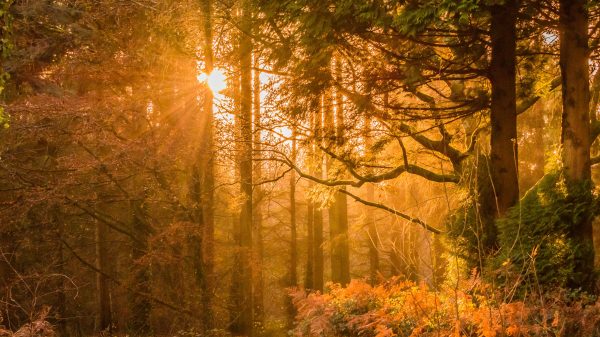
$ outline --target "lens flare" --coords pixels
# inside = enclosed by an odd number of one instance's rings
[[[207,85],[213,93],[218,93],[223,90],[227,87],[226,78],[222,71],[216,67],[210,74],[202,73],[198,75],[198,81]]]

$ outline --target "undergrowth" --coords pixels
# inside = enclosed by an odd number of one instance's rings
[[[432,336],[472,337],[531,336],[600,337],[600,304],[580,294],[574,298],[570,292],[558,290],[538,296],[531,296],[522,301],[503,302],[503,294],[474,276],[453,286],[445,285],[437,291],[430,290],[427,286],[397,279],[373,287],[362,281],[354,280],[345,288],[330,284],[330,293],[307,293],[301,289],[291,293],[298,312],[294,336],[321,337],[353,337]]]
[[[597,205],[596,197],[591,192],[591,188],[587,186],[567,186],[561,172],[554,172],[545,175],[537,184],[524,195],[519,204],[511,209],[505,217],[497,221],[501,249],[491,267],[502,282],[540,287],[566,287],[571,279],[587,276],[574,274],[575,253],[585,248],[570,238],[569,231],[575,224],[591,220]]]

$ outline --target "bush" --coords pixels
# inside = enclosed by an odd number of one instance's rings
[[[333,285],[329,294],[308,293],[300,289],[292,294],[298,312],[296,329],[292,332],[295,336],[344,337],[441,336],[491,337],[512,336],[531,336],[600,337],[600,305],[581,296],[577,301],[569,297],[569,293],[559,290],[542,299],[530,297],[527,301],[503,302],[500,294],[492,291],[491,287],[475,277],[461,281],[459,288],[444,287],[439,291],[431,291],[426,286],[393,279],[383,284],[373,287],[362,281],[353,280],[346,289]]]
[[[496,273],[503,283],[519,286],[521,295],[527,288],[548,287],[565,287],[571,278],[579,276],[573,274],[574,258],[578,248],[578,243],[568,239],[568,232],[574,225],[583,221],[590,221],[596,203],[589,186],[571,186],[567,187],[562,174],[558,172],[554,172],[545,175],[536,185],[525,194],[518,205],[509,210],[505,217],[497,221],[501,249],[491,268],[500,272]]]

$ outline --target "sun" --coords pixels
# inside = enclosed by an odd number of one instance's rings
[[[223,90],[227,87],[226,77],[220,69],[215,68],[210,74],[202,73],[198,75],[198,81],[207,85],[214,94],[218,93]]]

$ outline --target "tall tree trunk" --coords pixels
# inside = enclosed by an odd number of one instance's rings
[[[508,208],[516,204],[519,196],[517,161],[518,156],[517,147],[516,80],[516,21],[518,9],[517,0],[507,0],[502,4],[491,6],[491,62],[489,72],[492,93],[491,104],[491,137],[490,160],[491,178],[492,188],[482,197],[494,200],[493,209],[483,209],[483,254],[489,254],[498,248],[497,230],[494,222],[495,218],[503,216]]]
[[[375,219],[375,211],[373,207],[367,206],[365,208],[365,223],[367,231],[367,241],[369,260],[369,282],[371,285],[375,285],[377,281],[378,275],[380,273],[379,258],[379,233],[378,235]],[[365,150],[366,152],[370,151],[372,145],[370,133],[371,127],[371,121],[370,117],[366,117],[364,123],[363,135]],[[366,200],[375,201],[375,191],[374,184],[370,183],[366,185]]]
[[[297,286],[298,279],[297,270],[298,261],[297,240],[296,197],[296,175],[294,170],[291,170],[289,180],[290,216],[290,261],[288,274],[289,276],[288,287],[293,288]],[[286,300],[287,314],[288,319],[287,324],[288,330],[293,327],[296,311],[289,295]],[[297,157],[296,140],[296,127],[293,125],[292,130],[291,157],[292,162],[296,162]]]
[[[574,269],[573,274],[569,281],[569,287],[580,287],[587,291],[592,291],[594,284],[594,259],[592,217],[591,210],[591,186],[590,147],[591,143],[590,130],[590,116],[589,105],[590,101],[589,70],[588,25],[587,1],[579,0],[561,0],[559,14],[560,48],[560,66],[562,77],[562,99],[563,105],[561,138],[564,172],[569,190],[569,198],[573,198],[583,195],[588,203],[584,214],[576,219],[569,232],[570,239],[574,242]]]
[[[58,317],[58,331],[61,337],[68,337],[69,335],[68,331],[67,312],[67,298],[66,294],[67,284],[67,280],[61,277],[58,286],[57,300],[58,306],[57,311]],[[66,275],[65,267],[66,263],[64,254],[63,245],[61,241],[64,233],[64,227],[62,219],[62,214],[59,205],[54,205],[51,212],[53,226],[56,226],[59,241],[58,252],[58,260],[57,273],[61,275]]]
[[[215,289],[214,258],[214,162],[213,93],[207,87],[204,92],[202,125],[201,130],[201,141],[199,159],[202,168],[200,178],[201,187],[199,205],[202,209],[201,240],[202,273],[203,277],[201,285],[202,319],[204,330],[210,330],[214,328],[213,300]],[[201,0],[201,7],[203,18],[203,25],[204,43],[203,54],[205,62],[205,71],[208,75],[214,71],[213,57],[212,16],[212,0]]]
[[[305,288],[310,290],[314,289],[313,279],[314,251],[314,204],[311,200],[307,200],[307,231],[306,246],[307,250],[305,274],[304,285]],[[309,181],[309,189],[312,184]]]
[[[367,206],[365,210],[366,214],[365,218],[367,231],[367,240],[369,260],[369,283],[374,286],[377,282],[380,271],[379,260],[379,236],[376,225],[375,218],[375,211],[372,207]],[[375,193],[373,184],[367,184],[366,189],[366,194],[367,200],[374,200]]]
[[[98,307],[98,322],[97,327],[99,331],[106,331],[110,332],[112,328],[112,316],[110,302],[110,296],[109,281],[103,273],[97,273],[96,276],[97,301]],[[101,221],[96,221],[95,237],[96,261],[96,266],[97,270],[105,272],[107,269],[108,250],[107,249],[107,226]]]
[[[150,233],[150,229],[147,222],[145,208],[144,210],[143,200],[130,200],[131,224],[131,230],[136,240],[132,241],[132,248],[131,255],[133,259],[132,274],[133,272],[133,282],[132,286],[135,291],[131,296],[131,318],[129,328],[134,334],[142,336],[151,334],[150,315],[152,307],[151,303],[147,297],[137,294],[150,294],[150,271],[148,265],[140,261],[144,256],[148,250],[148,241]]]
[[[252,265],[253,221],[253,199],[252,192],[253,188],[252,165],[252,93],[252,41],[250,36],[252,25],[252,18],[249,0],[242,0],[242,14],[240,26],[241,31],[240,42],[240,82],[239,109],[235,121],[239,132],[238,147],[239,151],[238,157],[240,180],[240,188],[243,199],[239,219],[239,242],[238,253],[239,268],[235,271],[238,275],[239,298],[236,303],[239,311],[237,315],[232,317],[233,321],[231,327],[234,334],[251,337],[253,336],[253,321],[254,317]]]
[[[339,283],[343,286],[347,285],[350,281],[349,266],[348,223],[347,214],[347,198],[346,194],[336,191],[334,203],[329,209],[331,260],[331,272],[332,282]],[[331,91],[326,92],[324,102],[325,137],[327,141],[326,146],[334,145],[334,148],[341,148],[344,144],[344,120],[342,98],[341,94],[338,89],[335,93],[335,97],[331,97]],[[338,59],[334,63],[336,79],[341,77],[341,69]],[[330,174],[332,158],[327,159],[327,167],[328,175]],[[335,107],[335,123],[334,120],[334,105]]]
[[[327,209],[329,226],[329,239],[331,274],[331,280],[335,283],[341,283],[341,263],[338,252],[337,241],[339,238],[339,219],[337,199],[337,190],[333,194],[334,200]],[[318,143],[322,146],[334,152],[337,144],[336,139],[334,119],[334,104],[332,88],[327,88],[323,93],[323,101],[322,105],[323,121],[322,136],[323,140]],[[337,178],[333,169],[334,159],[329,156],[325,155],[325,172],[326,178],[335,180]]]
[[[260,185],[254,187],[253,225],[254,251],[253,264],[254,300],[254,322],[258,323],[262,325],[264,321],[264,304],[263,293],[264,283],[262,271],[264,250],[262,232],[262,216],[261,203],[263,199],[263,191]],[[260,96],[261,90],[260,75],[260,71],[255,70],[253,76],[253,100],[254,122],[254,153],[257,158],[262,157],[261,134],[261,100]],[[254,174],[256,183],[262,179],[262,162],[259,160],[254,162]],[[255,55],[254,68],[259,69],[258,56]]]
[[[324,265],[323,242],[323,214],[320,205],[313,204],[313,249],[313,269],[312,273],[313,279],[313,289],[322,292],[324,288]],[[314,116],[314,126],[315,140],[314,147],[315,169],[314,176],[321,178],[323,175],[323,158],[319,151],[318,146],[322,140],[323,125],[322,124],[323,103],[321,98],[319,106]]]

